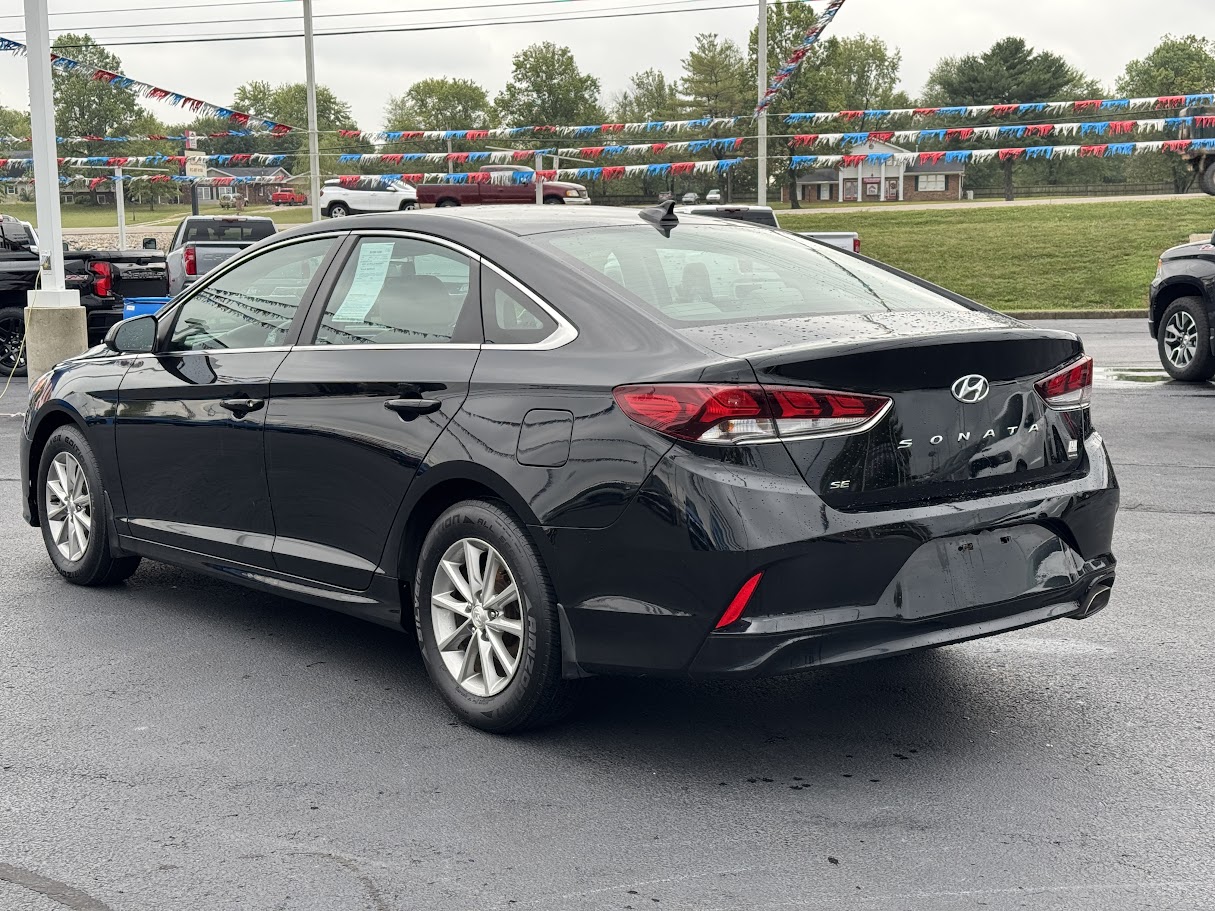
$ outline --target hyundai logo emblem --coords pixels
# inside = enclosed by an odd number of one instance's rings
[[[955,399],[965,404],[975,404],[985,399],[989,393],[990,389],[988,380],[980,375],[968,375],[960,378],[953,383],[951,390]]]

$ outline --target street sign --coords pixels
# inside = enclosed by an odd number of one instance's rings
[[[186,150],[194,150],[198,149],[198,136],[196,133],[187,130],[185,133],[185,146]]]
[[[203,154],[193,154],[187,153],[185,168],[185,176],[189,177],[202,178],[206,177],[207,173],[206,156]]]

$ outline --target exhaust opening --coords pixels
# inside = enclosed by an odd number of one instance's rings
[[[1087,592],[1082,600],[1080,610],[1073,615],[1073,619],[1086,619],[1103,609],[1108,605],[1112,592],[1112,580],[1107,580],[1093,585]]]

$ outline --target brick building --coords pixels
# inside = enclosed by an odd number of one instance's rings
[[[878,164],[864,163],[858,166],[807,170],[800,173],[796,185],[799,200],[803,202],[857,202],[874,203],[894,201],[930,201],[946,199],[963,199],[965,164],[944,162],[933,164],[903,164],[892,161]],[[887,153],[905,153],[909,150],[887,143],[871,142],[865,146],[848,149],[848,154]],[[789,187],[786,183],[782,188],[782,201],[789,201]]]

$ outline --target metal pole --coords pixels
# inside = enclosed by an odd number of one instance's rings
[[[36,212],[38,221],[41,286],[44,290],[63,291],[65,286],[55,122],[54,115],[47,0],[25,0],[25,19],[31,118],[32,148],[35,182]]]
[[[125,201],[125,194],[122,168],[117,166],[114,170],[114,179],[118,227],[118,250],[126,250]]]
[[[451,175],[454,171],[454,163],[452,159],[448,156],[447,165],[447,173]],[[453,153],[453,145],[452,140],[448,139],[447,142],[447,151],[449,156]]]
[[[535,190],[535,201],[538,205],[543,203],[543,194],[542,183],[540,175],[543,165],[543,155],[537,152],[535,158],[535,174],[534,178]]]
[[[314,222],[321,219],[320,203],[320,184],[319,139],[317,116],[313,29],[312,0],[303,0],[305,43],[309,160],[309,197]]]
[[[758,100],[762,101],[767,85],[767,0],[758,0],[757,77]],[[767,205],[767,113],[766,108],[760,115],[758,123],[758,170],[757,205]]]

